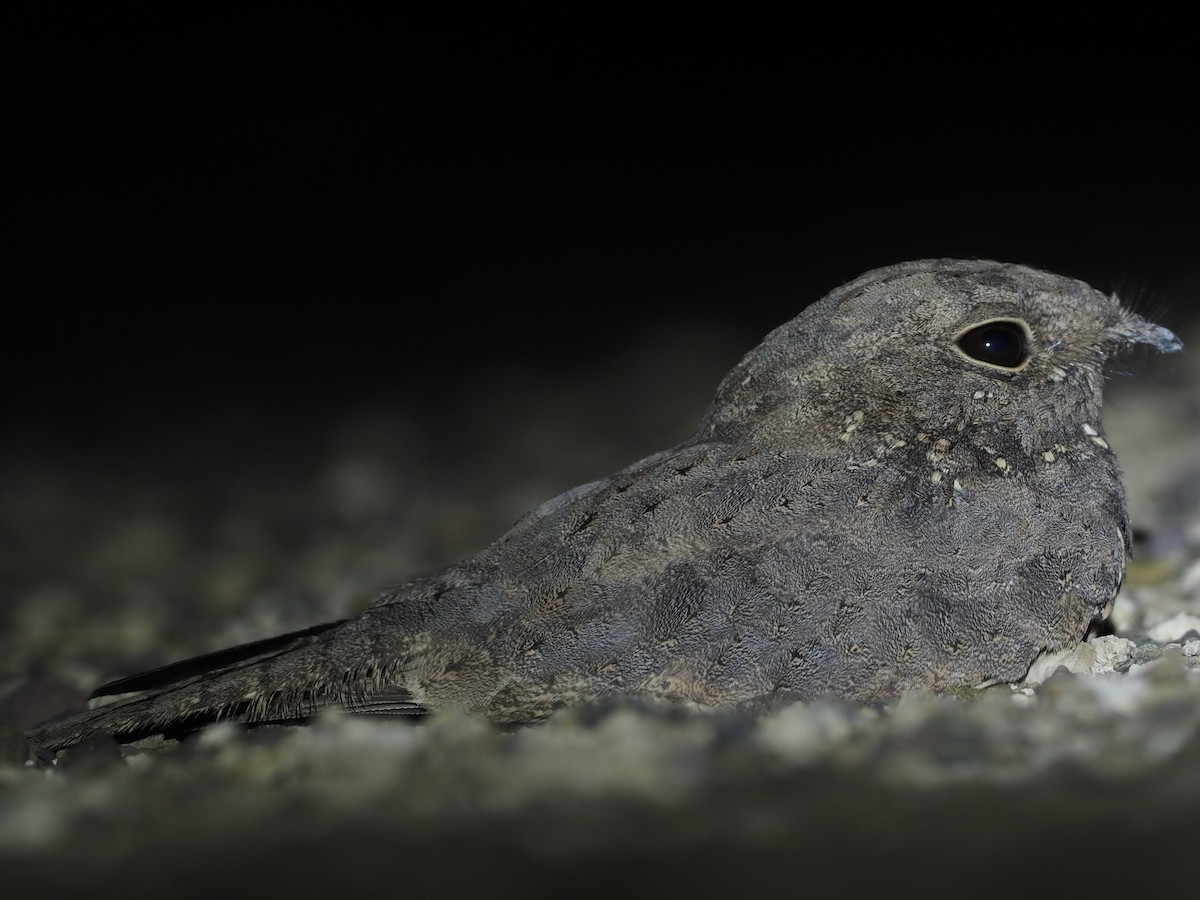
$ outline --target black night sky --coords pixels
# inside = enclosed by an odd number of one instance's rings
[[[423,390],[517,358],[552,373],[618,350],[649,325],[708,318],[737,333],[746,347],[826,291],[871,267],[924,256],[979,256],[1033,264],[1137,295],[1171,325],[1190,315],[1200,277],[1194,66],[1160,55],[1152,64],[1084,47],[1012,47],[1007,57],[932,40],[883,53],[833,39],[769,41],[714,33],[701,43],[670,35],[563,31],[555,40],[494,34],[472,38],[377,23],[349,26],[313,16],[193,24],[186,30],[110,27],[68,38],[12,35],[15,109],[6,142],[17,154],[8,172],[4,345],[12,420],[80,436],[188,415],[211,404],[251,404],[267,415]]]

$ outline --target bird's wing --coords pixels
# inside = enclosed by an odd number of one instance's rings
[[[94,689],[87,699],[137,692],[160,690],[197,676],[213,674],[244,661],[276,655],[301,645],[306,639],[341,625],[346,620],[336,620],[288,633],[246,643],[189,658],[160,667],[111,681]]]

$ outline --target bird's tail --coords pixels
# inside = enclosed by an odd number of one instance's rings
[[[297,721],[331,706],[374,712],[418,712],[422,710],[401,692],[373,690],[384,685],[390,674],[368,659],[348,666],[344,654],[333,653],[333,637],[345,622],[337,621],[219,651],[105,684],[92,693],[91,697],[136,693],[112,703],[30,729],[27,735],[32,745],[56,752],[98,735],[111,735],[123,743],[156,734],[178,735],[217,721],[252,723]]]

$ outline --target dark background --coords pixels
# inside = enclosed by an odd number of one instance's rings
[[[1168,55],[1028,39],[989,49],[979,37],[909,39],[889,52],[872,49],[855,33],[687,37],[619,25],[465,36],[394,23],[343,24],[304,14],[160,29],[111,23],[65,37],[39,32],[13,37],[10,148],[4,344],[11,418],[33,432],[96,439],[193,417],[217,406],[242,405],[267,419],[428,392],[516,361],[553,373],[581,367],[674,324],[716,323],[746,347],[827,290],[872,267],[925,256],[978,256],[1034,264],[1130,294],[1170,325],[1188,316],[1200,278],[1194,66]]]

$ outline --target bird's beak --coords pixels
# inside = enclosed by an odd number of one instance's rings
[[[1145,344],[1162,353],[1176,352],[1183,349],[1183,343],[1172,331],[1149,321],[1137,314],[1126,312],[1116,324],[1106,329],[1105,335],[1116,346],[1126,346],[1134,344]]]

